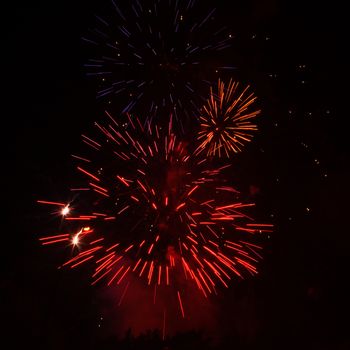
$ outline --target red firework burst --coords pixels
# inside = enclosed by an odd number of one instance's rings
[[[252,240],[260,232],[271,232],[272,225],[257,223],[243,211],[254,204],[241,202],[237,191],[224,181],[222,174],[228,166],[213,167],[208,159],[190,151],[192,146],[177,137],[173,132],[171,121],[166,128],[141,124],[139,119],[128,116],[127,122],[121,125],[107,112],[108,120],[104,125],[95,123],[99,135],[93,138],[82,134],[82,141],[86,146],[84,156],[73,155],[84,184],[70,190],[80,192],[78,199],[70,203],[60,203],[41,200],[37,202],[57,207],[64,220],[63,231],[58,234],[40,238],[41,245],[61,244],[73,246],[74,256],[61,265],[72,268],[87,263],[93,268],[91,285],[104,280],[108,285],[124,285],[125,293],[129,285],[128,278],[133,275],[143,279],[146,285],[161,288],[173,289],[177,296],[181,316],[186,316],[181,296],[183,292],[179,279],[184,280],[181,276],[197,287],[205,297],[216,293],[218,285],[229,286],[229,281],[235,276],[241,278],[246,274],[257,274],[256,264],[261,257],[260,253],[261,247]]]

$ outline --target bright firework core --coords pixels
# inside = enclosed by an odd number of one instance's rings
[[[69,215],[70,209],[68,205],[64,207],[61,212],[62,216],[66,216],[68,213]]]

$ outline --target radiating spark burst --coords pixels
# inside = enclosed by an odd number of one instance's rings
[[[252,132],[257,130],[257,126],[252,121],[260,112],[260,110],[250,110],[256,99],[253,93],[248,92],[249,86],[240,89],[239,83],[235,82],[231,79],[227,85],[221,80],[218,81],[218,85],[217,92],[210,88],[210,96],[207,100],[202,110],[200,117],[200,129],[198,139],[201,142],[196,151],[197,154],[204,152],[209,156],[223,156],[230,157],[230,154],[239,152],[247,141],[248,143],[253,138]]]
[[[90,54],[96,57],[89,60],[85,66],[89,76],[95,76],[99,82],[98,98],[108,98],[110,102],[115,102],[114,96],[120,96],[122,101],[128,101],[122,108],[122,113],[134,111],[140,103],[151,118],[160,112],[173,113],[177,120],[179,112],[183,111],[188,118],[192,117],[191,111],[196,110],[199,102],[198,94],[202,88],[207,88],[208,84],[216,78],[219,71],[235,69],[234,67],[214,63],[220,60],[220,52],[229,46],[234,37],[225,28],[213,21],[216,12],[215,8],[207,8],[195,0],[171,0],[165,1],[155,0],[143,1],[133,0],[123,5],[112,0],[111,12],[108,19],[97,16],[97,26],[86,37],[82,38],[94,52]]]
[[[125,284],[122,299],[132,281],[131,275],[141,278],[145,284],[154,288],[154,303],[157,293],[163,288],[173,288],[179,303],[179,316],[186,316],[184,301],[181,297],[184,291],[179,279],[186,279],[200,290],[205,297],[216,293],[218,285],[228,286],[234,276],[243,278],[246,273],[257,274],[256,264],[261,257],[260,253],[261,247],[252,240],[262,232],[271,232],[272,225],[255,223],[253,219],[242,211],[254,204],[237,201],[238,192],[224,181],[221,175],[228,166],[212,167],[207,159],[196,155],[190,150],[191,146],[180,140],[172,131],[172,117],[167,128],[143,126],[138,119],[128,115],[128,122],[121,125],[107,112],[108,120],[105,124],[95,123],[99,135],[93,138],[82,134],[85,153],[81,156],[72,156],[78,161],[77,169],[85,184],[77,187],[81,195],[69,212],[62,216],[64,223],[60,234],[39,238],[43,246],[55,243],[71,244],[76,254],[62,265],[73,268],[88,262],[93,268],[91,285],[103,280],[108,286]],[[39,200],[38,203],[66,207],[64,203]]]

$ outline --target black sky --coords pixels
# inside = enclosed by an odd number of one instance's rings
[[[347,223],[349,166],[348,161],[347,113],[343,105],[346,70],[343,54],[344,39],[341,11],[331,4],[305,4],[301,1],[264,0],[216,2],[222,18],[231,25],[236,37],[232,50],[228,54],[238,68],[237,76],[252,82],[260,99],[263,111],[259,124],[260,133],[234,162],[236,171],[231,176],[247,194],[251,185],[261,190],[256,198],[259,215],[276,224],[276,231],[266,243],[265,259],[260,267],[261,272],[256,279],[240,283],[224,293],[218,304],[224,348],[275,349],[349,349],[350,345],[347,319],[349,310],[348,265],[349,232]],[[101,305],[95,289],[88,286],[83,273],[58,271],[59,253],[53,255],[39,246],[37,239],[51,224],[36,204],[37,198],[65,199],[70,178],[75,174],[69,155],[79,141],[81,131],[98,118],[103,109],[95,98],[95,83],[84,76],[82,65],[86,59],[80,39],[94,22],[93,14],[99,12],[103,1],[56,1],[15,2],[3,11],[5,36],[2,44],[4,105],[2,123],[4,157],[2,166],[4,215],[2,254],[4,258],[1,280],[4,334],[8,336],[13,349],[25,345],[40,349],[108,348],[104,332],[100,330]]]

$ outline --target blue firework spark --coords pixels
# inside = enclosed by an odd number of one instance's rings
[[[182,120],[182,114],[189,119],[202,101],[201,95],[216,78],[221,71],[234,68],[220,61],[221,51],[229,47],[233,38],[228,29],[215,21],[216,9],[198,4],[195,0],[141,1],[135,0],[118,4],[112,0],[111,13],[103,18],[96,15],[96,26],[83,40],[88,46],[93,57],[85,64],[87,75],[96,77],[98,82],[97,98],[117,105],[122,113],[134,111],[141,112],[137,109],[142,105],[142,112],[152,119],[156,116],[173,114],[175,120]]]

